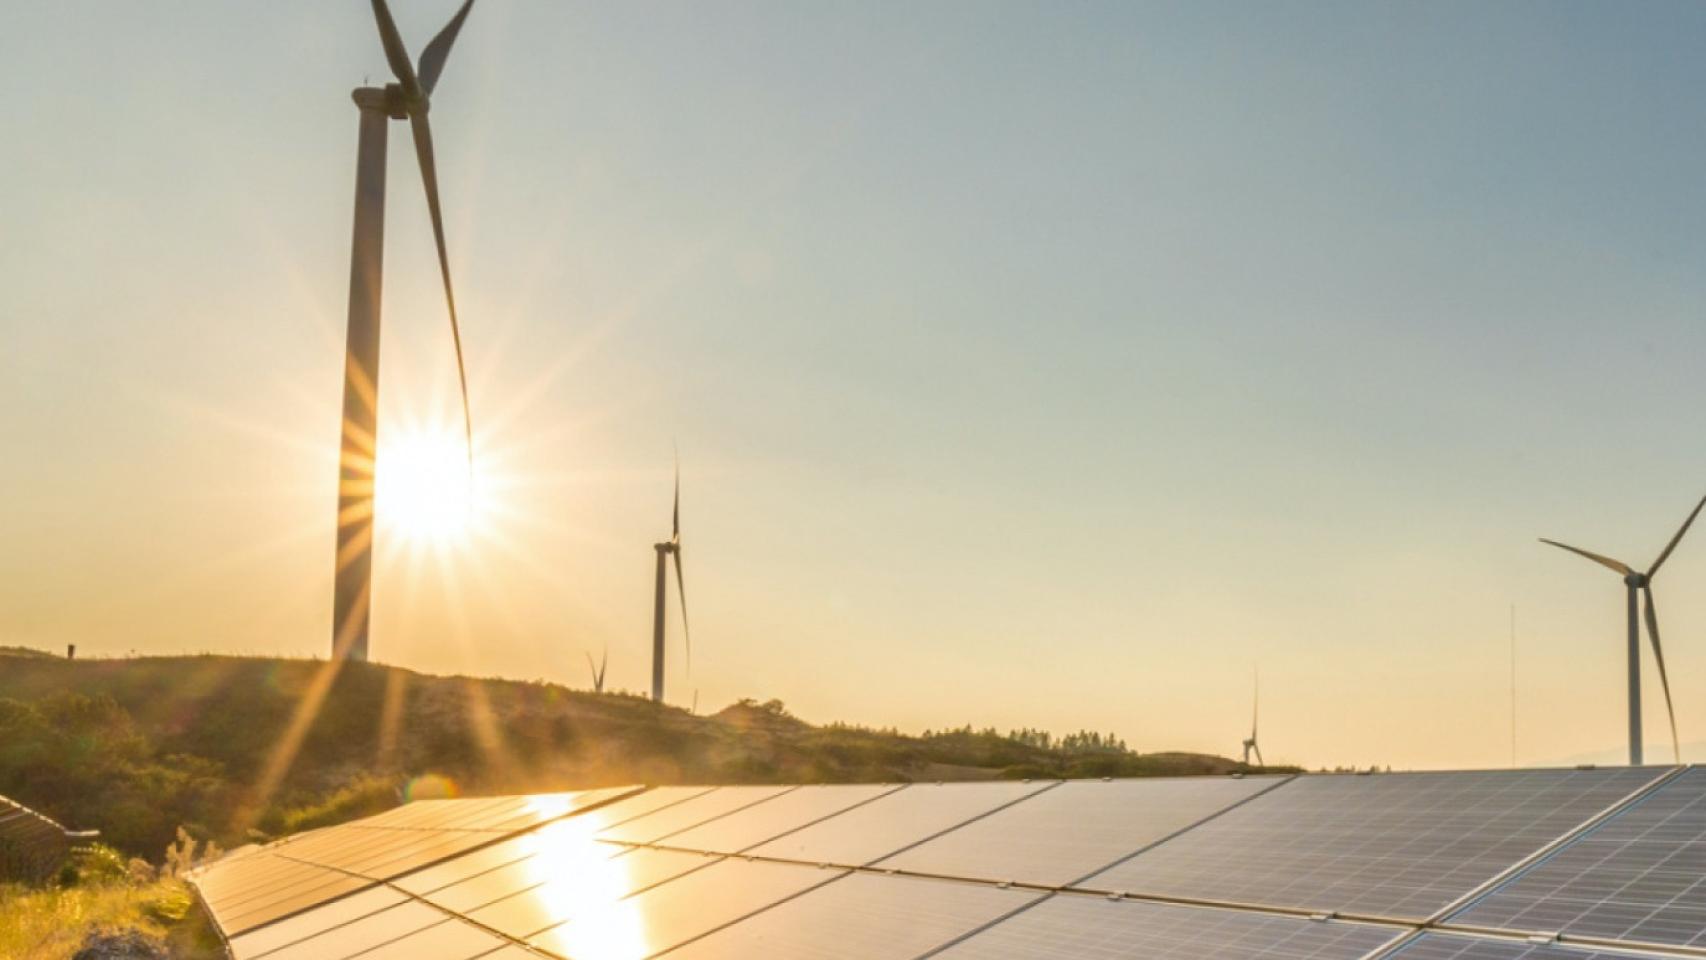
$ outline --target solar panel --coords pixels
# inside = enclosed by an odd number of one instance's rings
[[[1501,940],[1432,934],[1426,934],[1390,955],[1390,960],[1642,960],[1640,955],[1595,949],[1572,948],[1553,944],[1534,944],[1521,941]]]
[[[725,853],[735,853],[821,820],[901,788],[896,784],[882,785],[830,785],[803,786],[700,825],[669,836],[661,843],[671,847]]]
[[[777,956],[798,960],[887,960],[928,956],[988,960],[1187,960],[1634,960],[1624,946],[1706,954],[1706,770],[1614,769],[1263,778],[662,789],[623,797],[620,791],[430,802],[292,838],[197,871],[191,877],[238,960],[523,960],[528,957],[637,960],[667,952],[692,960]],[[1451,915],[1444,930],[1432,927],[1441,912],[1544,849],[1548,854]],[[1617,812],[1574,837],[1582,824],[1627,799]],[[1520,935],[1563,933],[1566,942]]]
[[[743,960],[755,957],[784,957],[793,960],[910,960],[1040,898],[1041,893],[954,881],[853,873],[690,943],[669,955],[682,960]]]
[[[1239,910],[1181,906],[1058,893],[933,955],[949,960],[1201,960],[1357,960],[1399,937],[1402,929]]]
[[[1083,882],[1085,888],[1388,917],[1426,919],[1652,780],[1660,771],[1636,768],[1606,769],[1304,776]]]
[[[1034,783],[1003,781],[975,783],[915,784],[749,850],[750,854],[813,863],[865,865],[987,813],[1056,785],[1057,781]]]
[[[1453,923],[1661,944],[1706,947],[1706,767],[1686,771],[1451,918]]]
[[[444,922],[445,914],[417,902],[409,901],[353,922],[334,927],[263,955],[268,960],[336,960],[382,945]]]
[[[632,843],[656,842],[679,832],[747,806],[767,800],[793,788],[785,786],[733,786],[718,788],[606,830],[600,835],[606,839]]]
[[[1277,777],[1239,779],[1198,777],[1194,778],[1069,782],[955,829],[900,854],[876,862],[878,866],[944,876],[1003,880],[1061,887],[1094,872],[1131,853],[1283,781]]]
[[[528,938],[528,942],[565,957],[587,960],[605,957],[641,960],[710,932],[764,908],[836,878],[842,874],[827,869],[740,860],[724,860],[633,896],[578,916],[543,933]]]
[[[537,825],[554,817],[586,818],[589,825],[602,828],[704,791],[654,791],[596,807],[640,788],[622,787],[568,794],[429,801],[409,804],[355,823],[310,831],[254,851],[240,859],[197,872],[191,879],[215,920],[230,938],[306,911],[460,853],[499,841],[509,832]]]
[[[332,902],[319,909],[268,925],[252,932],[230,939],[230,947],[234,960],[250,960],[276,949],[400,904],[407,899],[406,895],[386,887],[375,887]]]
[[[215,918],[228,935],[239,934],[366,888],[373,886],[371,881],[326,872],[323,876],[330,879],[311,887],[282,891],[262,890],[256,901],[230,911],[213,910]]]
[[[382,946],[359,954],[359,960],[473,960],[506,946],[509,942],[469,924],[451,920],[390,942]]]

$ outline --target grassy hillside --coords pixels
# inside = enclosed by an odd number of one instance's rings
[[[1037,731],[952,730],[915,736],[843,725],[816,726],[790,716],[779,703],[742,702],[708,718],[625,694],[595,694],[542,683],[423,675],[392,667],[353,662],[335,670],[327,662],[210,656],[73,661],[0,655],[0,791],[75,828],[99,828],[106,843],[156,861],[180,825],[226,846],[367,814],[422,794],[544,791],[636,782],[832,782],[1225,773],[1242,767],[1229,759],[1197,755],[1132,753],[1111,737],[1082,733],[1058,739]]]

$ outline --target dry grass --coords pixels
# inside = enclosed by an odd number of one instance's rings
[[[0,956],[9,960],[70,960],[91,933],[136,930],[167,944],[171,957],[204,960],[225,957],[223,949],[209,929],[186,886],[177,880],[162,880],[139,885],[123,882],[73,886],[65,888],[0,885]]]

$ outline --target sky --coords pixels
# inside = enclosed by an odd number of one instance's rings
[[[431,112],[471,379],[480,508],[472,531],[435,541],[379,503],[372,657],[414,669],[588,684],[585,656],[608,652],[611,686],[638,691],[649,683],[653,543],[669,536],[672,450],[679,448],[692,663],[671,620],[669,700],[709,711],[741,697],[778,698],[802,718],[918,730],[951,726],[1113,731],[1135,748],[1238,753],[1260,670],[1262,750],[1272,763],[1447,768],[1617,760],[1624,744],[1623,594],[1614,574],[1535,542],[1549,536],[1644,566],[1706,491],[1705,387],[1706,221],[1706,7],[1676,3],[572,3],[482,0],[450,57]],[[0,60],[0,641],[96,656],[193,652],[324,657],[330,645],[336,456],[357,120],[349,89],[388,76],[367,3],[86,2],[11,9]],[[416,166],[400,125],[390,139],[380,454],[458,435],[455,370]],[[1706,759],[1706,530],[1673,556],[1656,583],[1685,758]],[[417,52],[455,8],[453,0],[393,0],[403,36]],[[1649,760],[1671,751],[1652,658],[1644,652]]]

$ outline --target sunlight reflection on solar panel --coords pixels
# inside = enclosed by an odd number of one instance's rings
[[[556,924],[615,908],[614,904],[642,890],[717,863],[717,859],[703,855],[642,849],[609,857],[604,850],[595,850],[590,857],[584,850],[546,850],[518,866],[531,883],[513,892],[495,885],[483,891],[496,896],[466,913],[469,918],[518,939]],[[428,896],[433,900],[458,888],[452,888]],[[520,878],[510,875],[503,878],[505,885]],[[487,878],[477,878],[469,883],[478,885]]]
[[[568,922],[529,938],[529,942],[575,960],[640,960],[735,921],[762,908],[836,878],[841,873],[816,868],[734,860],[724,860],[598,910],[578,915]]]

